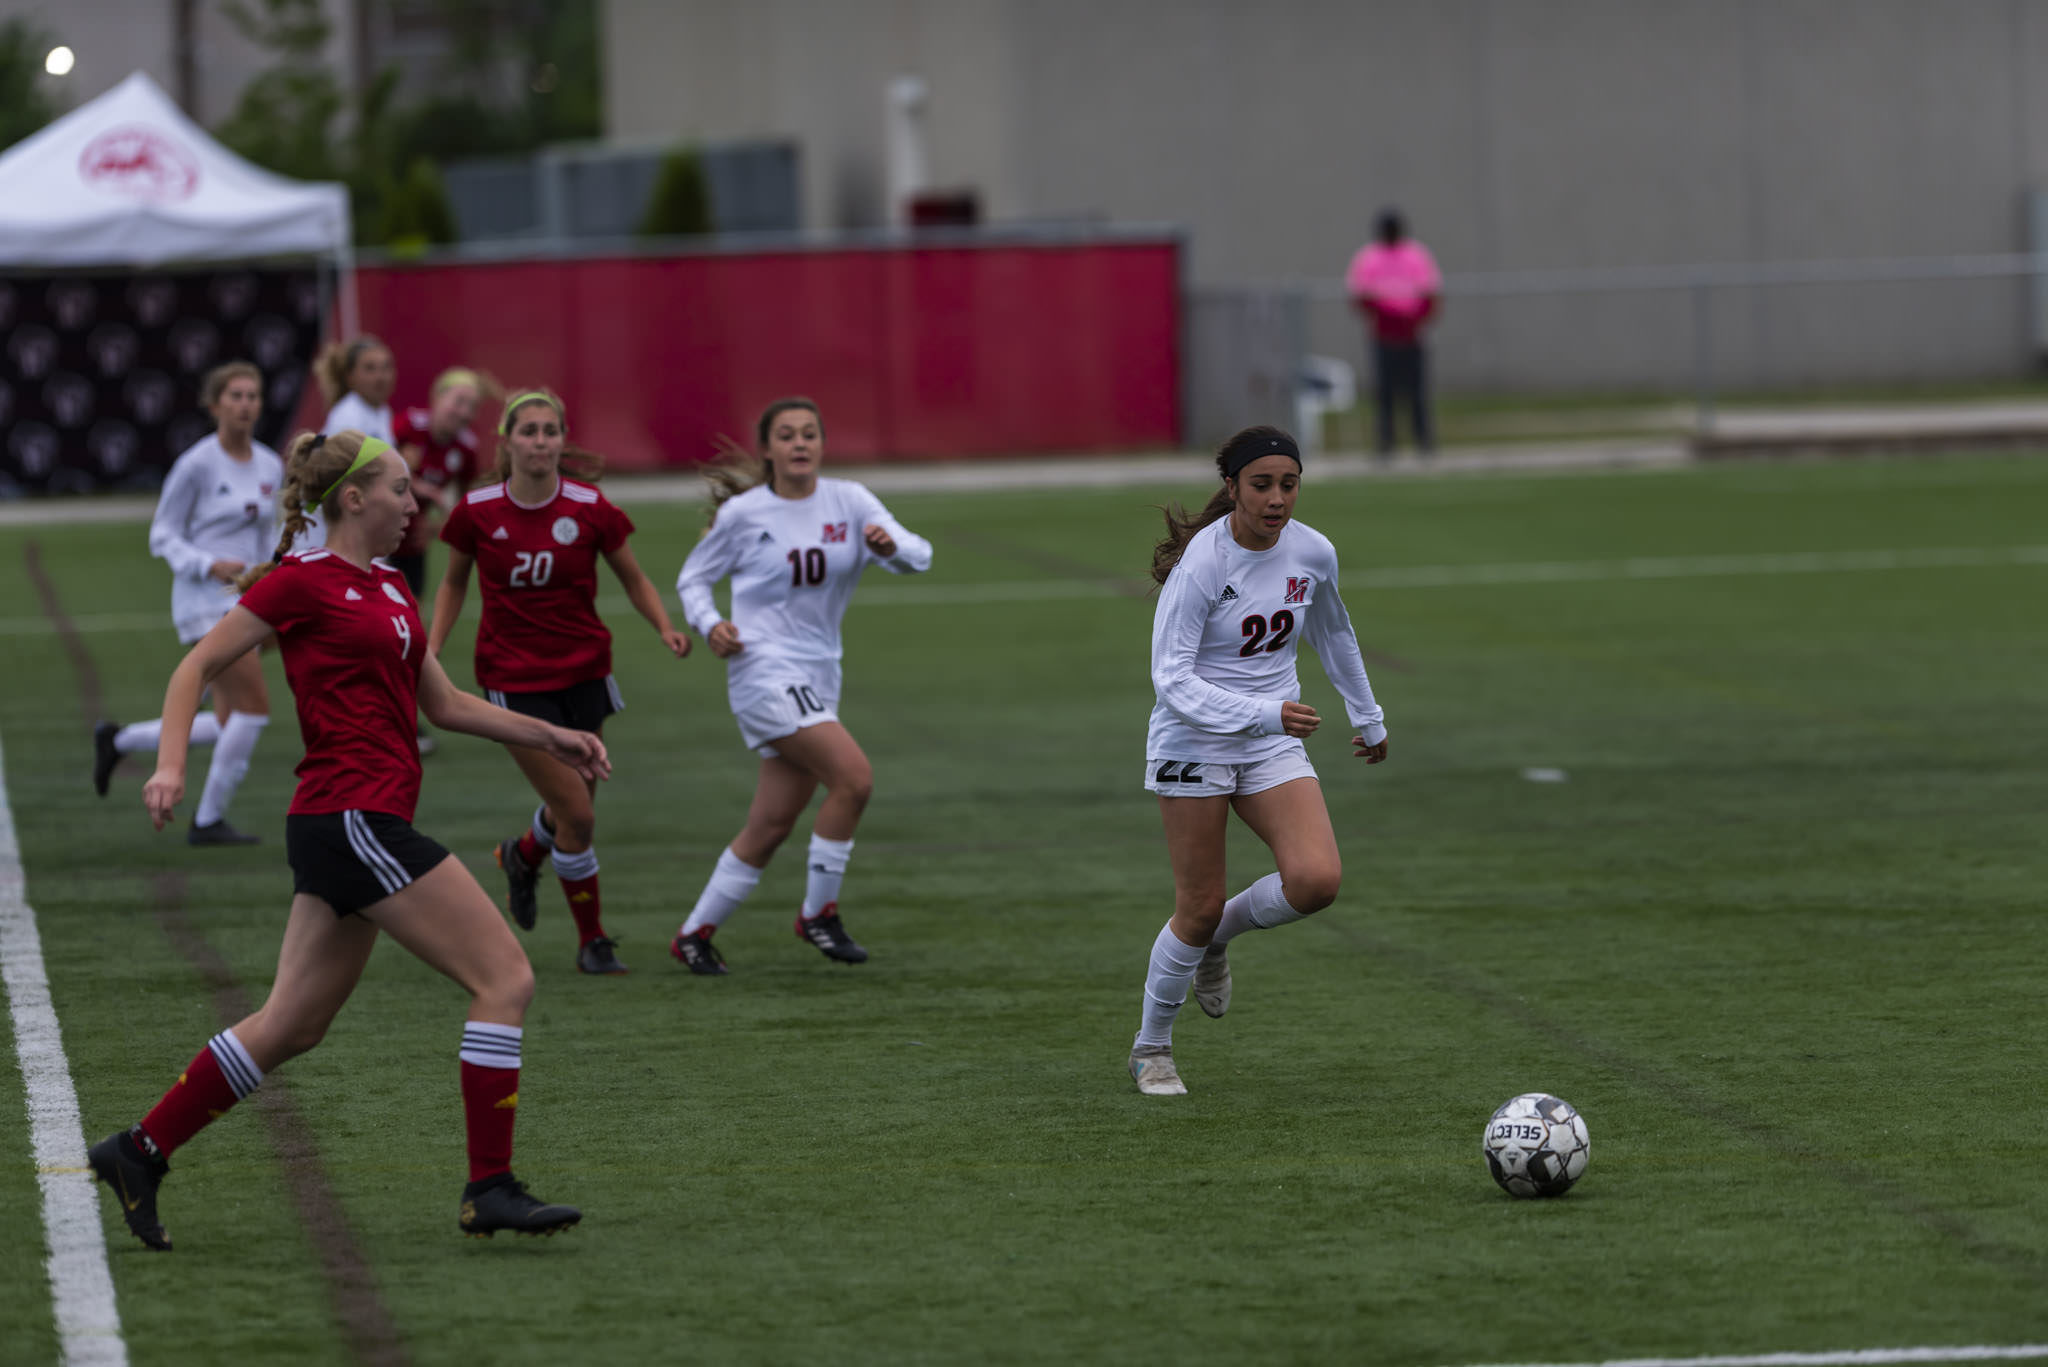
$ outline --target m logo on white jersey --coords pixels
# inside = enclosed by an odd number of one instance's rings
[[[1306,596],[1313,581],[1308,577],[1297,578],[1289,576],[1284,601],[1289,604],[1301,604],[1306,602]]]
[[[837,542],[844,543],[848,538],[848,523],[843,522],[823,524],[822,541],[829,543]]]

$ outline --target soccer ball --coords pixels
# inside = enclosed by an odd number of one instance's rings
[[[1495,1182],[1512,1195],[1525,1198],[1563,1195],[1584,1173],[1591,1149],[1586,1123],[1573,1106],[1557,1097],[1540,1092],[1519,1095],[1501,1106],[1488,1122],[1482,1140],[1482,1152]]]

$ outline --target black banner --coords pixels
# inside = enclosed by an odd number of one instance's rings
[[[323,299],[315,267],[283,269],[236,268],[170,273],[62,273],[0,276],[0,498],[30,493],[74,493],[107,488],[155,488],[176,456],[213,428],[212,418],[200,408],[200,382],[211,367],[234,359],[254,362],[264,374],[264,406],[255,439],[279,449],[299,403],[321,333]]]

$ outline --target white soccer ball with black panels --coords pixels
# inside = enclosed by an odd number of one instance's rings
[[[1495,1182],[1512,1195],[1523,1198],[1561,1196],[1584,1174],[1591,1149],[1586,1123],[1573,1106],[1557,1097],[1540,1092],[1520,1095],[1503,1104],[1487,1123],[1482,1142],[1482,1152]]]

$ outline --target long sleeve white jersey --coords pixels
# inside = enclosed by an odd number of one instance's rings
[[[814,492],[803,500],[780,497],[764,485],[749,490],[720,505],[714,524],[690,553],[679,575],[677,589],[687,621],[702,636],[723,620],[713,597],[714,584],[729,575],[732,581],[732,613],[744,650],[730,662],[735,668],[769,659],[838,660],[842,654],[840,624],[856,584],[867,566],[876,563],[897,574],[928,570],[933,554],[930,542],[903,527],[868,489],[854,481],[820,477]],[[896,555],[887,559],[874,555],[865,542],[862,530],[870,524],[884,528],[896,545]]]
[[[1155,613],[1150,666],[1157,698],[1148,729],[1147,758],[1235,764],[1255,763],[1281,751],[1291,742],[1281,726],[1281,703],[1300,699],[1296,657],[1299,642],[1306,637],[1345,703],[1349,720],[1369,744],[1386,736],[1382,711],[1374,698],[1352,623],[1338,591],[1338,561],[1330,540],[1302,523],[1289,520],[1273,549],[1248,551],[1231,536],[1227,516],[1194,533],[1161,591]]]
[[[173,573],[172,614],[182,633],[189,624],[210,627],[234,600],[233,588],[209,577],[208,570],[218,560],[236,560],[250,566],[270,559],[278,539],[278,502],[284,467],[277,453],[255,441],[248,461],[235,460],[223,450],[216,435],[207,435],[174,460],[164,482],[147,538],[152,555],[167,562]]]

